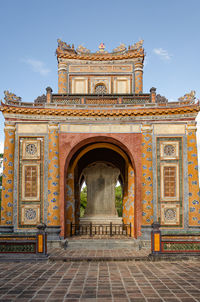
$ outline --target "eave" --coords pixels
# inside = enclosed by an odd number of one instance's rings
[[[146,107],[134,108],[114,108],[110,109],[110,106],[107,110],[107,108],[98,109],[78,108],[70,109],[72,108],[42,108],[26,107],[12,106],[1,103],[0,111],[4,114],[8,114],[39,115],[46,116],[44,115],[53,116],[79,117],[77,116],[84,117],[126,117],[124,116],[131,117],[147,116],[175,115],[198,114],[200,108],[199,104],[195,104],[187,106],[170,107],[158,108],[152,107],[144,108]]]

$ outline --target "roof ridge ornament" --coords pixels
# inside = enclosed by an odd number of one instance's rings
[[[183,103],[187,102],[193,104],[195,103],[196,97],[196,91],[192,90],[191,91],[190,93],[187,93],[183,96],[179,98],[178,99],[179,102],[185,102]]]
[[[76,50],[77,53],[80,54],[87,54],[91,52],[90,50],[85,47],[81,45],[80,44]]]
[[[6,103],[10,101],[15,101],[20,102],[21,101],[21,97],[16,96],[15,94],[10,92],[7,90],[5,92],[4,90],[4,95],[5,95],[4,99]]]
[[[58,44],[58,48],[62,51],[69,50],[74,50],[74,46],[72,43],[72,47],[69,43],[68,45],[67,43],[62,41],[61,39],[57,39]]]
[[[120,43],[120,45],[113,49],[113,53],[124,53],[127,49],[125,44],[124,43]]]
[[[105,51],[105,45],[102,41],[102,44],[101,42],[98,48],[100,49],[96,52],[99,53],[100,53],[104,54],[109,52]]]
[[[132,45],[129,46],[129,50],[138,50],[143,49],[143,44],[144,40],[141,40],[137,42]]]

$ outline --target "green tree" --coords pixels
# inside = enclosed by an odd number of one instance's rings
[[[80,196],[80,217],[83,217],[84,215],[87,204],[87,186],[84,186],[81,191]]]
[[[122,199],[122,188],[119,184],[119,186],[116,186],[115,189],[115,203],[119,218],[120,217],[122,217],[123,208]]]

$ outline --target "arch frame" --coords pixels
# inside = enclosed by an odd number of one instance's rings
[[[115,146],[114,149],[118,151],[125,156],[126,160],[133,168],[135,175],[135,188],[136,186],[135,195],[136,204],[135,211],[135,238],[140,235],[142,215],[141,194],[141,151],[141,133],[111,133],[104,134],[90,133],[60,133],[59,136],[60,163],[60,206],[61,228],[61,236],[64,237],[66,236],[65,230],[66,218],[66,209],[65,194],[67,174],[68,168],[71,161],[73,157],[79,150],[84,149],[93,144],[93,146],[86,150],[92,149],[99,144],[99,146],[109,146],[103,144],[107,143],[110,145]]]

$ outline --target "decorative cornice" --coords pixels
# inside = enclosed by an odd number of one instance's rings
[[[104,43],[100,43],[99,48],[99,50],[95,53],[91,53],[90,50],[85,47],[84,48],[81,44],[75,51],[74,45],[71,46],[71,45],[58,39],[58,46],[56,51],[57,57],[58,58],[73,59],[82,60],[101,61],[120,60],[136,58],[141,58],[137,61],[142,63],[144,59],[144,55],[143,40],[138,41],[138,42],[133,45],[129,46],[127,50],[125,44],[122,44],[117,47],[112,51],[114,52],[107,53],[109,52],[105,51],[105,47]]]
[[[101,109],[81,109],[77,108],[73,109],[63,108],[36,108],[20,107],[10,106],[3,103],[0,108],[1,112],[6,114],[41,115],[55,116],[78,117],[78,116],[83,117],[125,117],[125,116],[129,117],[157,115],[177,115],[177,114],[181,115],[187,114],[198,113],[200,109],[199,104],[196,104],[188,106],[173,107],[157,108],[139,108],[121,109],[123,108],[117,109],[118,108],[108,109],[103,108]]]
[[[99,54],[99,53],[79,54],[71,52],[63,52],[58,49],[57,50],[57,58],[70,59],[82,60],[91,61],[105,61],[120,60],[138,58],[142,58],[142,62],[144,59],[144,50],[143,48],[139,50],[132,50],[128,51],[123,54],[107,53]]]

